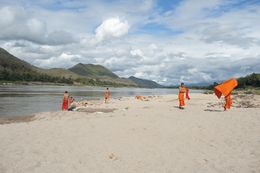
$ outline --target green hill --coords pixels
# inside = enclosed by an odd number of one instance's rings
[[[41,73],[56,77],[62,77],[74,79],[80,78],[83,77],[69,70],[61,68],[56,68],[46,69],[42,69],[38,68],[37,71]]]
[[[56,77],[49,75],[48,74],[39,72],[41,70],[40,69],[28,63],[17,58],[9,53],[5,50],[1,48],[0,49],[0,81],[35,81],[40,82],[65,83],[72,84],[73,82],[71,79],[63,77]]]
[[[105,77],[114,78],[120,78],[111,71],[103,66],[99,65],[89,64],[84,64],[80,63],[68,69],[69,70],[79,75],[92,78],[107,78]]]
[[[162,88],[163,86],[153,81],[144,79],[140,79],[133,76],[129,77],[129,79],[135,83],[140,87],[149,88]]]
[[[2,48],[0,48],[0,71],[7,70],[11,71],[24,72],[30,72],[34,71],[35,67],[24,61],[19,59],[12,55],[8,52]]]

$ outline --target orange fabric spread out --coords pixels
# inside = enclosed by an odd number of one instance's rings
[[[134,97],[138,100],[143,100],[148,101],[147,97],[138,95]]]
[[[226,81],[221,84],[216,86],[214,89],[215,95],[219,98],[220,98],[222,94],[226,97],[227,96],[231,93],[234,88],[238,85],[238,83],[236,79],[232,78],[233,79],[230,79]]]
[[[231,93],[234,88],[238,85],[238,83],[236,79],[232,78],[233,79],[230,79],[226,81],[221,84],[216,86],[214,89],[215,94],[219,99],[223,93],[224,97],[225,95],[225,102],[226,102],[224,107],[225,111],[226,109],[230,109],[230,108],[232,104]]]

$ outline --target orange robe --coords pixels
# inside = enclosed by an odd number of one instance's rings
[[[68,109],[68,97],[63,97],[62,109],[63,111],[67,111]]]
[[[226,109],[230,109],[230,108],[232,104],[232,100],[230,94],[226,96],[225,95],[225,100],[226,102],[224,108]]]
[[[178,98],[179,100],[179,105],[180,107],[185,106],[184,97],[184,93],[186,92],[186,88],[184,87],[180,87]]]
[[[190,100],[189,93],[189,89],[187,87],[186,89],[186,99]]]
[[[230,79],[226,81],[219,85],[218,85],[214,88],[214,92],[217,97],[220,98],[222,95],[223,94],[225,98],[226,103],[225,104],[224,108],[226,109],[230,109],[230,108],[232,104],[231,93],[233,90],[238,84],[237,80],[233,78],[231,79]]]

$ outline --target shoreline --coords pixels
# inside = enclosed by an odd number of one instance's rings
[[[30,122],[36,120],[39,115],[50,114],[57,114],[55,113],[63,114],[61,113],[68,114],[72,114],[78,112],[85,112],[86,114],[101,113],[109,113],[113,112],[118,109],[116,108],[104,108],[104,106],[109,106],[109,104],[104,104],[102,100],[88,100],[89,104],[85,107],[86,106],[80,106],[77,111],[54,111],[38,112],[27,115],[8,115],[2,116],[0,114],[0,125],[16,123]],[[260,108],[260,95],[259,98],[258,95],[247,94],[240,92],[236,92],[233,96],[232,94],[233,102],[232,109],[249,108]],[[177,97],[179,96],[176,94],[166,94],[164,95],[155,95],[153,96],[149,95],[145,96],[149,99],[150,99],[158,97],[171,97],[176,99],[175,104],[177,109],[178,102]],[[216,107],[221,108],[223,103],[223,100],[219,99],[215,99],[215,103],[208,103],[207,108],[212,108]],[[129,100],[134,98],[134,96],[125,96],[123,97],[115,98],[111,98],[112,102],[119,102],[122,100]],[[213,97],[214,99],[215,95],[211,93],[192,93],[191,96],[194,95],[209,95]],[[258,97],[259,102],[255,103],[257,102],[253,99],[253,97]],[[204,110],[211,111],[210,109],[206,109]]]
[[[17,123],[23,123],[33,121],[35,117],[35,115],[25,115],[23,116],[0,116],[0,125],[8,124]]]

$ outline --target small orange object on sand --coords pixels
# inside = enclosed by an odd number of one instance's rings
[[[148,97],[138,95],[134,97],[138,100],[146,101],[150,101],[146,98]]]

